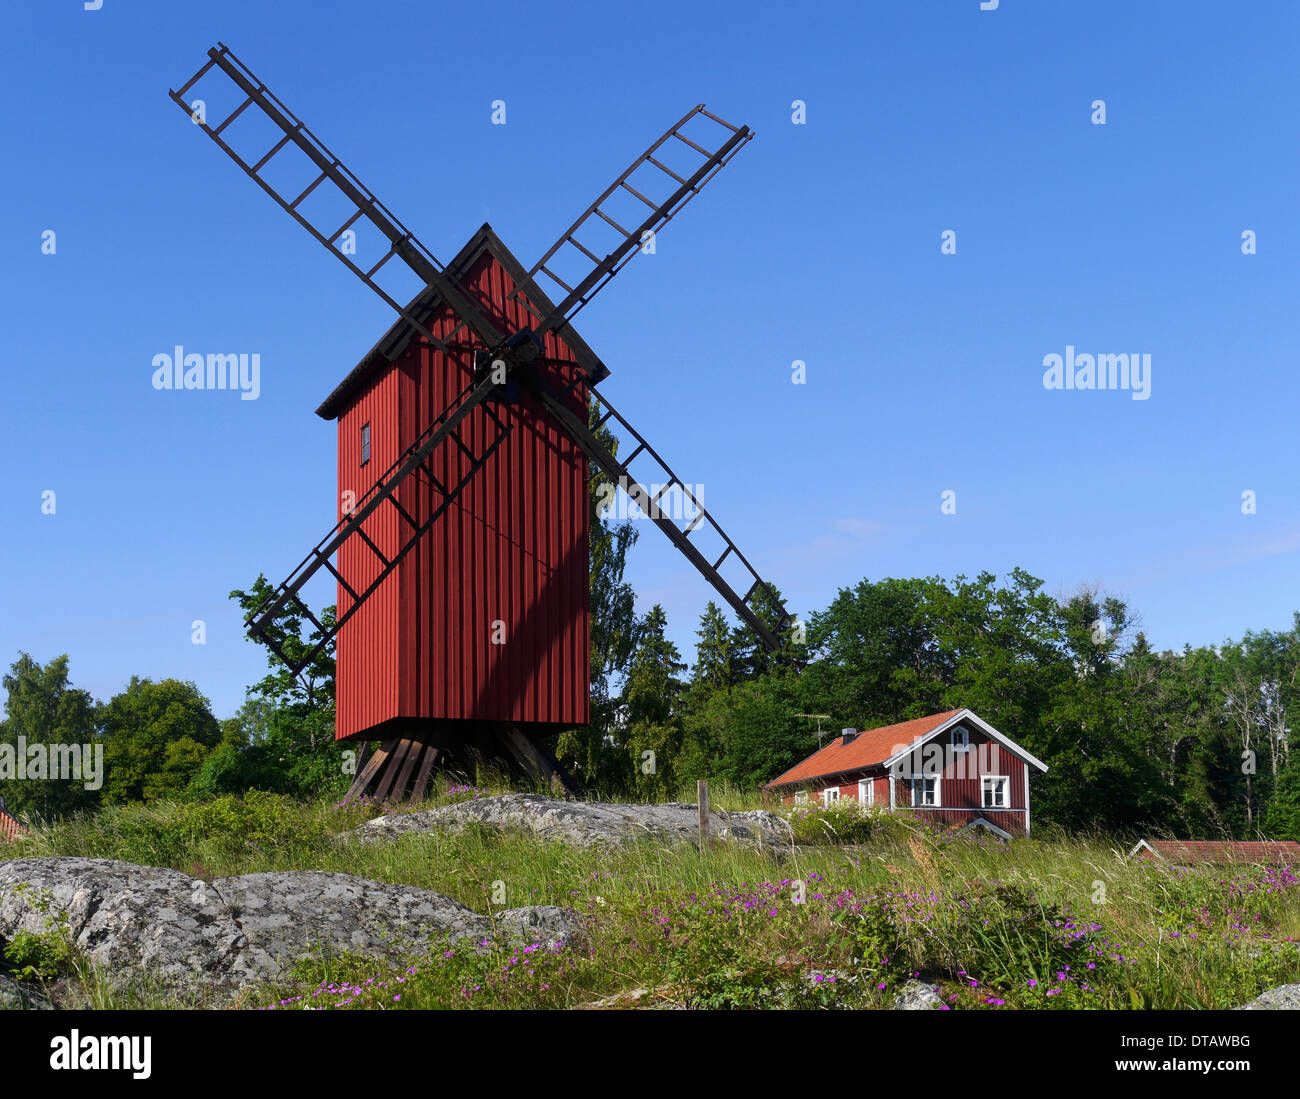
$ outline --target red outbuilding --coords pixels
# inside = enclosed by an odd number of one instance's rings
[[[1246,865],[1285,866],[1300,869],[1300,843],[1293,841],[1211,841],[1164,839],[1141,839],[1129,853],[1130,857],[1136,856],[1180,866],[1217,865],[1236,863]]]
[[[544,735],[583,724],[589,720],[589,521],[588,464],[585,454],[535,398],[509,384],[502,398],[479,405],[457,428],[457,445],[441,447],[396,493],[396,503],[420,523],[446,510],[338,634],[336,656],[336,737],[376,740],[409,735],[472,743],[477,730],[520,722]],[[452,335],[458,321],[431,289],[407,307],[435,336],[457,348],[454,356],[432,347],[406,318],[395,324],[321,405],[317,415],[338,421],[338,482],[342,516],[474,379],[474,349],[483,347],[466,328]],[[545,314],[552,305],[533,284],[528,299],[511,294],[529,281],[522,266],[486,223],[448,265],[448,275],[498,328],[512,332],[529,324],[528,304]],[[586,422],[587,389],[581,378],[603,379],[609,372],[571,326],[561,338],[548,333],[536,370]],[[354,537],[340,548],[337,565],[347,586],[362,592],[382,568],[372,550]],[[361,531],[390,560],[409,537],[397,508],[371,514]],[[442,492],[460,483],[484,454],[491,457],[447,505]],[[340,616],[351,604],[342,583],[337,600]]]
[[[968,709],[958,709],[862,732],[849,730],[766,785],[788,804],[801,804],[817,798],[826,806],[843,799],[907,814],[944,827],[982,826],[1005,838],[1030,835],[1030,769],[1046,772],[1048,766]]]
[[[17,818],[5,810],[4,799],[0,797],[0,843],[18,841],[29,835],[29,829]]]

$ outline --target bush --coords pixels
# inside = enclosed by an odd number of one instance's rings
[[[75,969],[77,953],[66,915],[55,911],[53,897],[47,891],[33,897],[33,909],[44,916],[45,929],[40,932],[21,930],[16,932],[11,940],[0,939],[0,962],[19,979],[49,981],[71,974]],[[15,892],[31,895],[31,886],[20,882],[15,888]]]
[[[189,784],[186,795],[195,800],[206,800],[225,794],[241,793],[253,789],[274,792],[283,792],[285,777],[276,769],[267,748],[260,744],[240,749],[230,744],[222,744],[207,758]]]
[[[789,816],[795,843],[806,845],[827,845],[865,843],[880,835],[889,825],[886,811],[861,806],[855,801],[837,801],[828,806],[796,806]]]
[[[322,809],[280,794],[251,790],[242,795],[226,795],[202,802],[158,802],[108,807],[97,814],[79,814],[42,830],[28,841],[30,854],[53,854],[112,859],[146,865],[188,869],[197,861],[232,867],[236,874],[241,863],[275,854],[279,860],[315,859],[316,849],[331,829]]]
[[[325,838],[325,825],[315,815],[305,812],[304,806],[288,796],[250,789],[243,796],[227,795],[205,802],[189,803],[177,806],[173,825],[176,831],[188,837],[187,847],[192,850],[207,849],[217,855],[232,858],[255,849],[289,849],[309,846]]]
[[[13,939],[3,944],[2,954],[5,965],[10,968],[16,979],[50,981],[73,972],[75,957],[75,949],[67,934],[61,929],[53,929],[40,933],[22,931],[16,932]]]

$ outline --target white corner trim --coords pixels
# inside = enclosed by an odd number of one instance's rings
[[[1027,761],[1024,764],[1024,784],[1025,806],[1025,834],[1027,838],[1030,834],[1031,825],[1030,812],[1030,794],[1029,767]]]
[[[977,827],[984,827],[998,835],[1002,838],[1009,841],[1013,838],[1011,834],[995,825],[982,816],[978,816],[962,828],[961,831],[971,830]]]

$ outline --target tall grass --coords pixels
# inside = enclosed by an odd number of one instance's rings
[[[590,949],[552,952],[537,944],[428,945],[398,969],[348,954],[317,957],[272,988],[248,991],[246,1006],[399,1009],[411,1007],[566,1007],[666,1002],[712,1007],[886,1007],[903,983],[915,976],[937,983],[949,1008],[1202,1008],[1234,1006],[1274,985],[1300,980],[1300,888],[1291,872],[1256,868],[1175,870],[1124,858],[1120,847],[1104,835],[1037,837],[1008,843],[937,835],[896,816],[802,820],[807,842],[776,850],[717,843],[707,850],[641,841],[614,848],[577,848],[523,834],[478,828],[405,835],[379,844],[361,844],[344,834],[378,812],[373,807],[252,795],[207,802],[116,807],[40,829],[21,846],[22,856],[55,854],[115,858],[212,878],[271,870],[322,869],[435,890],[484,913],[531,904],[561,904],[582,913],[590,933]],[[94,1006],[189,1006],[193,1001],[140,984],[124,993],[85,963],[64,978],[60,996]],[[500,778],[482,773],[439,785],[428,806],[501,790]],[[710,789],[713,808],[757,808],[759,798],[724,786]]]

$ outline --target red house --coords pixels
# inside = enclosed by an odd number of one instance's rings
[[[1030,835],[1030,767],[1045,773],[1048,766],[968,709],[958,709],[864,732],[848,731],[766,785],[788,804],[800,804],[817,798],[827,805],[842,799],[905,813],[945,827],[982,826],[1005,838]]]
[[[505,433],[490,459],[338,634],[336,654],[336,739],[418,735],[432,743],[469,743],[503,724],[524,723],[544,736],[589,721],[588,467],[585,455],[531,395],[507,389],[505,399],[477,406],[456,430],[465,447],[445,446],[395,494],[406,513],[423,522],[441,505],[441,487],[455,486],[471,470],[471,458]],[[359,499],[473,379],[475,338],[466,329],[451,337],[457,321],[432,290],[407,307],[439,340],[450,340],[459,353],[450,356],[430,345],[406,318],[398,321],[317,409],[318,416],[338,421],[339,515]],[[486,223],[448,265],[447,274],[501,330],[515,330],[529,323],[528,306],[545,313],[552,305]],[[561,339],[549,334],[536,368],[553,391],[565,390],[569,407],[586,421],[587,390],[579,375],[602,380],[609,372],[571,326]],[[359,592],[379,574],[380,562],[357,538],[339,550],[338,568],[347,584]],[[390,559],[405,535],[396,509],[381,509],[368,519],[363,533]],[[342,583],[337,598],[340,615],[351,605]],[[527,297],[511,295],[526,284]]]

